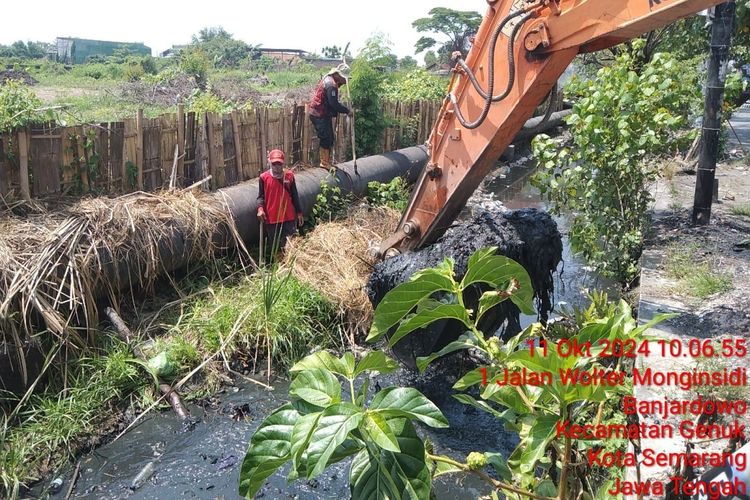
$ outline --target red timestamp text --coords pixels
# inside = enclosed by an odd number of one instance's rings
[[[744,358],[747,354],[747,340],[743,338],[726,338],[721,340],[692,338],[687,340],[673,339],[636,340],[632,339],[603,339],[593,342],[588,341],[582,342],[577,339],[561,339],[555,343],[549,342],[545,338],[527,340],[531,357],[537,356],[546,357],[549,349],[553,349],[559,357],[612,357],[635,358],[639,356],[647,357],[654,354],[664,357],[689,357],[693,358],[704,357]]]

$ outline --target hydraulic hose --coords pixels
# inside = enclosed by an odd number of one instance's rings
[[[461,111],[454,93],[449,94],[450,99],[454,107],[457,119],[462,126],[468,129],[476,129],[481,125],[488,115],[491,104],[504,99],[508,96],[515,82],[515,60],[514,49],[515,41],[519,31],[523,26],[534,14],[528,13],[522,17],[518,24],[513,28],[508,45],[509,77],[505,92],[497,96],[493,96],[494,88],[494,54],[498,38],[503,28],[511,18],[516,17],[517,12],[506,17],[498,26],[493,34],[490,47],[488,54],[488,87],[486,93],[482,92],[476,79],[470,69],[464,63],[462,67],[468,70],[468,74],[470,79],[477,90],[484,99],[484,106],[482,112],[478,118],[471,122],[467,122]],[[524,13],[526,9],[518,12]]]

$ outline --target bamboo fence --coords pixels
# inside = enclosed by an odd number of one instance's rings
[[[195,114],[178,105],[176,112],[153,118],[145,118],[141,109],[135,117],[119,122],[91,124],[62,127],[51,124],[43,124],[0,135],[0,197],[7,199],[103,194],[114,195],[137,191],[153,191],[169,186],[173,174],[178,186],[187,186],[211,176],[210,189],[218,189],[257,177],[265,166],[266,153],[275,147],[284,150],[290,165],[315,165],[319,161],[317,136],[302,103],[281,107],[263,107],[221,115],[212,113]],[[381,142],[383,152],[426,142],[440,106],[439,102],[422,101],[411,103],[385,103],[384,110],[388,123]],[[334,121],[337,139],[333,158],[338,162],[351,159],[350,121],[342,116]]]

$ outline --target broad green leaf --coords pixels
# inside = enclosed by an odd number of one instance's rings
[[[487,400],[493,401],[503,405],[521,414],[529,412],[529,408],[519,393],[519,389],[515,387],[507,385],[500,386],[496,382],[497,377],[489,380],[488,384],[481,393],[481,398]],[[529,389],[525,387],[520,389],[522,391]]]
[[[491,255],[476,260],[473,267],[469,267],[460,285],[463,291],[472,284],[479,283],[486,283],[496,288],[508,290],[510,281],[514,280],[518,283],[513,286],[516,290],[511,294],[510,298],[524,314],[534,314],[533,299],[534,290],[529,276],[523,266],[509,258],[501,255]]]
[[[426,269],[413,276],[411,281],[401,284],[387,293],[375,310],[373,324],[366,340],[371,341],[376,340],[386,333],[389,329],[400,321],[423,299],[438,291],[455,292],[456,282],[449,276],[434,269]]]
[[[347,376],[347,371],[346,367],[341,360],[337,358],[328,351],[318,351],[304,358],[295,364],[290,370],[292,373],[301,371],[317,369],[324,369],[343,376]]]
[[[512,473],[508,465],[506,460],[503,456],[498,453],[490,452],[486,452],[485,455],[487,458],[488,463],[492,466],[500,478],[506,481],[512,481]]]
[[[297,479],[300,473],[306,473],[306,466],[303,461],[302,457],[308,446],[313,432],[316,427],[322,412],[318,412],[300,416],[294,425],[291,436],[291,447],[292,469],[290,473],[289,480]]]
[[[521,454],[521,462],[520,467],[521,471],[527,473],[533,471],[538,461],[544,457],[548,445],[555,437],[556,424],[559,419],[558,415],[536,415],[532,416],[527,416],[523,424],[522,439],[523,450]]]
[[[446,319],[456,319],[462,322],[468,329],[471,325],[466,309],[460,305],[456,304],[445,304],[431,310],[425,310],[411,317],[402,323],[394,333],[389,340],[389,346],[393,346],[406,335],[420,328],[422,328],[436,321]]]
[[[505,420],[505,415],[489,405],[489,404],[483,401],[479,401],[470,396],[466,394],[453,394],[453,397],[460,402],[467,405],[472,406],[476,408],[486,412],[501,420]]]
[[[511,295],[515,292],[515,281],[510,281],[507,290],[492,290],[484,292],[480,298],[478,312],[475,317],[475,324],[478,324],[481,318],[491,309],[495,306],[509,299]]]
[[[364,429],[378,446],[383,449],[395,452],[400,452],[395,434],[393,434],[384,417],[380,414],[372,412],[367,412],[362,424]]]
[[[434,467],[432,475],[433,479],[438,477],[442,475],[453,473],[462,473],[463,469],[449,463],[443,462],[444,461],[430,460],[428,457],[428,464],[434,465]]]
[[[469,259],[467,268],[471,268],[476,266],[478,262],[482,260],[493,256],[497,253],[498,247],[496,246],[491,246],[482,248],[476,251],[471,255]]]
[[[537,495],[549,497],[557,497],[557,489],[552,481],[547,479],[539,483],[535,490],[535,492]]]
[[[369,387],[370,382],[370,378],[365,378],[362,384],[356,393],[355,398],[355,404],[358,406],[363,406],[366,399]]]
[[[398,363],[388,357],[381,351],[374,351],[367,354],[357,365],[352,376],[355,377],[367,371],[380,372],[378,373],[387,374],[393,372],[398,368]]]
[[[496,376],[497,368],[493,366],[487,366],[485,367],[478,367],[468,372],[453,385],[453,389],[460,390],[464,390],[475,385],[483,382],[484,376],[482,368],[486,368],[486,377],[489,382]]]
[[[422,373],[431,362],[438,358],[459,350],[473,348],[478,344],[476,336],[471,332],[465,332],[456,340],[450,343],[441,350],[426,357],[418,357],[416,361],[419,371]]]
[[[358,427],[364,415],[361,409],[349,403],[342,403],[326,408],[323,412],[316,428],[311,437],[307,455],[308,469],[307,477],[311,478],[320,474],[327,466],[330,458],[334,452],[347,438],[350,432]]]
[[[429,499],[432,486],[430,470],[426,462],[424,444],[417,434],[412,424],[407,419],[394,419],[387,421],[394,435],[396,435],[401,452],[397,453],[380,449],[363,450],[353,459],[350,476],[351,497],[357,499],[380,500],[406,499],[413,500]]]
[[[348,378],[354,378],[355,367],[356,363],[356,359],[353,353],[346,351],[340,359],[340,361],[346,372],[345,376]]]
[[[416,389],[407,387],[390,387],[380,391],[374,397],[370,405],[370,410],[375,410],[385,416],[402,417],[406,417],[419,420],[428,425],[437,428],[448,427],[448,423],[446,419],[439,409],[428,399]]]
[[[300,415],[289,403],[276,410],[263,421],[253,435],[247,452],[241,467],[239,491],[240,495],[246,498],[252,498],[258,491],[269,476],[291,458],[291,436],[295,422],[299,419]]]
[[[316,406],[324,408],[341,401],[341,387],[339,382],[333,374],[326,370],[318,368],[299,372],[289,387],[289,394]]]

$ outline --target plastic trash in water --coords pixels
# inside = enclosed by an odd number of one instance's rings
[[[55,494],[59,492],[62,488],[63,484],[63,479],[59,477],[53,480],[50,484],[49,489],[49,493],[51,494]]]
[[[153,475],[154,471],[154,462],[149,462],[134,478],[129,488],[134,491],[141,487]]]

